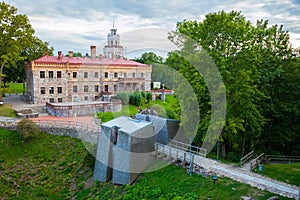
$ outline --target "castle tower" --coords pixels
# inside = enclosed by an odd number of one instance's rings
[[[117,34],[117,28],[116,30],[113,23],[113,28],[109,30],[111,31],[107,36],[107,42],[108,42],[106,46],[105,46],[103,50],[104,56],[106,58],[116,59],[117,58],[123,58],[124,56],[124,50],[123,46],[120,45],[120,36],[121,35]]]

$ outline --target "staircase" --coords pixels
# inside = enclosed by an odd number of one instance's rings
[[[255,156],[254,151],[252,151],[249,153],[240,160],[240,166],[242,170],[246,171],[250,171],[255,168],[259,163],[260,165],[262,158],[263,160],[264,153],[260,154],[259,156]]]

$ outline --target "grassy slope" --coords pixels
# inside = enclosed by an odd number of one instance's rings
[[[130,186],[115,186],[110,183],[91,182],[91,178],[94,164],[94,160],[79,140],[67,137],[55,136],[44,134],[26,144],[22,144],[17,133],[8,131],[0,130],[0,196],[6,199],[69,199],[73,197],[76,199],[106,199],[110,198],[117,199],[172,199],[176,197],[178,199],[204,199],[209,196],[216,199],[239,199],[244,195],[250,195],[258,199],[267,199],[271,194],[231,180],[226,178],[220,178],[214,186],[210,178],[206,178],[196,175],[189,177],[185,170],[179,167],[171,165],[158,171],[147,173],[140,177],[134,185]]]
[[[15,112],[12,108],[10,104],[4,103],[6,104],[0,105],[0,116],[11,117],[17,117]]]
[[[300,163],[296,163],[294,164],[269,164],[263,165],[263,170],[264,171],[260,172],[256,169],[255,172],[262,174],[265,176],[284,182],[294,185],[299,186],[300,184]]]
[[[47,134],[43,134],[39,137],[25,144],[21,144],[19,135],[15,132],[12,132],[0,130],[0,196],[9,199],[36,199],[40,198],[49,199],[66,199],[73,195],[76,191],[78,186],[82,181],[86,181],[92,174],[91,168],[94,163],[94,159],[88,153],[80,141],[75,139],[71,139],[67,137],[52,136]]]

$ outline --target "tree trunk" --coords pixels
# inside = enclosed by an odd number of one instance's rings
[[[23,97],[25,94],[25,80],[23,78]]]
[[[244,132],[242,142],[242,153],[241,157],[245,156],[244,155],[245,146],[246,134],[246,127],[247,119],[244,126]]]
[[[0,102],[4,101],[2,99],[2,74],[4,66],[1,66],[0,69]]]
[[[222,153],[222,158],[226,158],[226,147],[224,142],[222,142],[221,145],[222,149],[221,147]]]

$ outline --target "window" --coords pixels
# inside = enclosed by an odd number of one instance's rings
[[[105,72],[105,78],[108,78],[108,72]]]
[[[40,92],[42,93],[40,94],[45,94],[46,92],[44,91],[46,91],[45,87],[41,87]]]
[[[84,78],[88,78],[88,72],[84,72]]]
[[[73,72],[73,78],[77,78],[77,72]]]
[[[84,100],[86,101],[90,99],[89,98],[88,96],[84,96]]]
[[[73,87],[73,91],[75,94],[78,90],[78,89],[76,85],[74,86]]]
[[[61,78],[62,76],[62,72],[61,71],[57,71],[57,78]]]
[[[105,92],[108,92],[108,85],[105,85]]]
[[[45,78],[45,71],[40,71],[40,78]]]
[[[132,73],[132,77],[135,78],[135,73]]]
[[[144,73],[143,73],[140,74],[142,79],[144,77]]]
[[[118,77],[118,73],[116,71],[114,74],[114,78],[117,78]]]
[[[73,97],[73,102],[78,102],[78,97],[76,96]]]
[[[62,94],[62,87],[57,87],[57,92],[58,94]]]
[[[96,85],[94,87],[94,92],[98,92],[99,91],[99,87],[100,86]]]
[[[114,91],[117,91],[117,85],[114,85]]]
[[[88,85],[84,85],[84,92],[88,92]]]
[[[49,71],[48,74],[49,74],[49,78],[53,78],[54,76],[54,75],[53,71]]]
[[[95,72],[94,75],[95,78],[98,78],[99,74],[98,76],[98,72]]]
[[[49,94],[54,94],[54,87],[50,87],[49,92]]]
[[[124,73],[124,77],[127,77],[127,73]]]
[[[49,103],[54,103],[54,98],[50,98],[49,101]]]
[[[58,103],[62,103],[62,98],[58,98]]]

